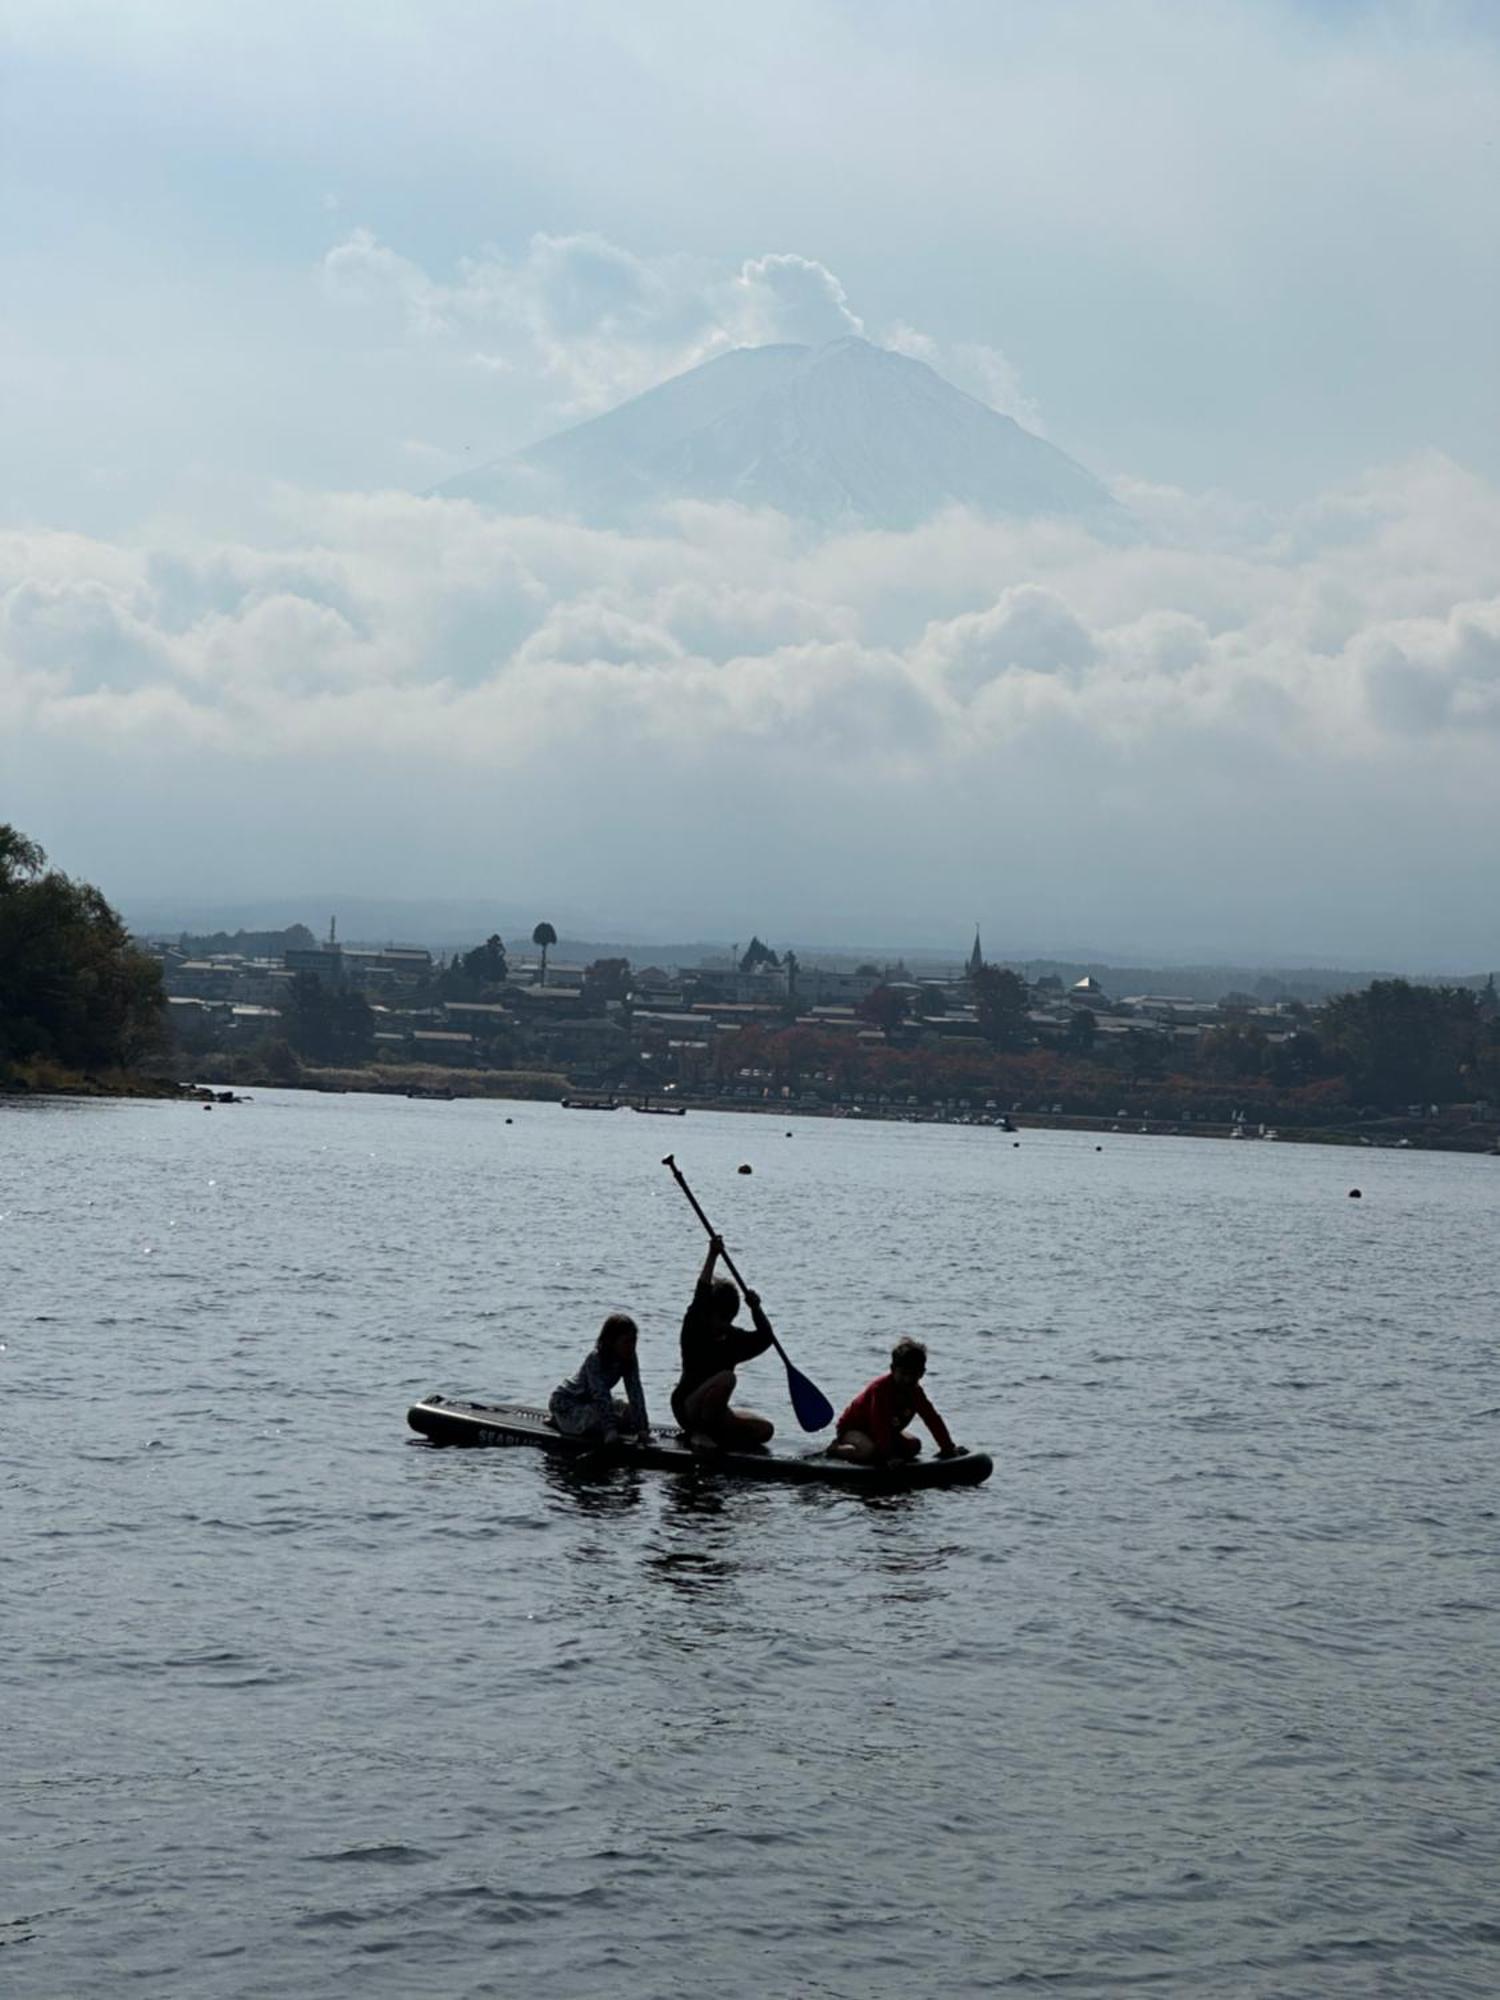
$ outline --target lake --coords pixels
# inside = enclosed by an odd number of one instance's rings
[[[533,1105],[259,1093],[247,1105],[0,1103],[0,1383],[4,1455],[0,1987],[9,1997],[628,1996],[664,2000],[1012,1993],[1492,1996],[1500,1987],[1499,1161],[1461,1156],[694,1113],[680,1120]],[[908,1331],[930,1343],[929,1392],[959,1438],[996,1456],[986,1487],[881,1498],[622,1470],[590,1477],[526,1451],[441,1452],[410,1439],[404,1410],[423,1393],[545,1396],[618,1306],[638,1315],[648,1402],[665,1422],[678,1325],[705,1239],[659,1157],[673,1150],[799,1364],[841,1406]],[[795,1427],[771,1356],[744,1370],[740,1399]]]

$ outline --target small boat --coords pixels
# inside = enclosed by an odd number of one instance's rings
[[[570,1097],[560,1100],[562,1108],[602,1111],[612,1111],[619,1108],[618,1100],[612,1096],[606,1097]]]
[[[888,1492],[934,1487],[979,1485],[990,1477],[994,1463],[988,1454],[968,1450],[948,1459],[923,1457],[896,1465],[864,1466],[829,1456],[826,1451],[694,1451],[676,1428],[653,1427],[647,1442],[617,1447],[618,1462],[674,1471],[698,1471],[765,1482],[822,1483],[865,1492]],[[532,1447],[572,1460],[600,1458],[599,1446],[558,1433],[540,1407],[508,1403],[490,1404],[434,1395],[411,1407],[407,1424],[436,1445],[466,1447]]]
[[[654,1104],[644,1100],[631,1108],[638,1113],[682,1117],[687,1116],[687,1107],[682,1105]]]

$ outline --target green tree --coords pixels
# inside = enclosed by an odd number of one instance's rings
[[[557,934],[551,922],[541,921],[535,927],[532,934],[532,943],[539,947],[541,952],[541,963],[538,984],[544,986],[546,979],[547,951],[557,943]]]
[[[159,962],[134,946],[124,925],[98,889],[47,868],[44,850],[12,826],[0,824],[0,1062],[45,1058],[75,1069],[129,1068],[160,1052],[165,1042],[165,1006]]]
[[[362,995],[330,989],[315,973],[297,973],[283,1010],[283,1027],[287,1041],[298,1056],[315,1062],[341,1066],[360,1065],[374,1052],[374,1015]]]
[[[1012,970],[985,964],[970,976],[969,981],[981,1034],[996,1048],[1015,1049],[1024,1047],[1028,1038],[1026,1024],[1028,993],[1025,982]]]
[[[503,988],[508,976],[508,964],[504,944],[498,934],[492,934],[484,943],[461,955],[444,968],[436,983],[438,997],[458,1001],[483,999]]]
[[[761,967],[776,969],[782,964],[779,955],[755,935],[739,960],[739,971],[743,974],[749,974]]]
[[[583,993],[585,1002],[591,1011],[603,1013],[609,1002],[625,1003],[631,996],[631,967],[629,959],[623,956],[598,959],[587,967],[584,974]]]
[[[1073,1012],[1069,1022],[1065,1038],[1066,1045],[1071,1052],[1086,1055],[1094,1048],[1098,1033],[1097,1018],[1091,1009],[1080,1007]]]
[[[1394,1108],[1408,1102],[1451,1101],[1462,1094],[1464,1072],[1470,1068],[1481,1044],[1479,995],[1466,988],[1416,986],[1404,980],[1375,981],[1364,991],[1336,996],[1324,1007],[1319,1024],[1322,1042],[1344,1071],[1359,1097]]]

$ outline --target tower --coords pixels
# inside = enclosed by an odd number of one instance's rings
[[[979,928],[976,923],[974,944],[966,965],[966,974],[971,978],[983,969],[984,961],[981,946]]]

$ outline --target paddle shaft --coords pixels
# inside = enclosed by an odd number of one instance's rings
[[[799,1422],[804,1430],[815,1431],[826,1427],[833,1419],[832,1407],[819,1389],[796,1369],[759,1305],[751,1304],[757,1325],[766,1333],[786,1369],[789,1394]],[[676,1163],[673,1155],[667,1155],[661,1163],[669,1167],[710,1238],[718,1242],[720,1257],[742,1291],[748,1293],[749,1288]]]
[[[689,1201],[708,1235],[712,1238],[718,1235],[677,1164],[673,1155],[667,1155],[662,1163],[668,1166],[681,1189]],[[721,1248],[720,1255],[722,1261],[743,1292],[750,1290],[720,1237]]]

